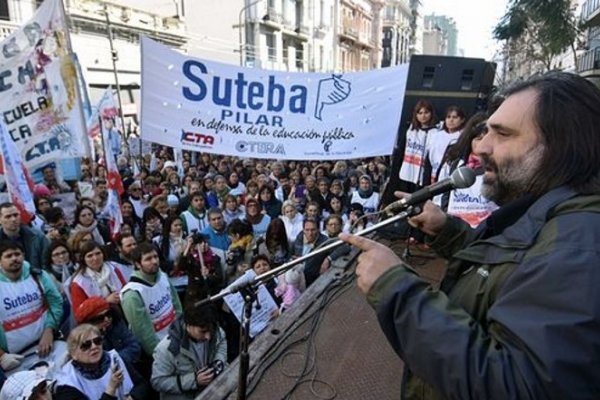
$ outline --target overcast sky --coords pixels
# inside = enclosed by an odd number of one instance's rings
[[[428,15],[434,13],[437,15],[445,15],[453,18],[456,22],[459,33],[458,40],[458,48],[463,48],[465,52],[464,57],[477,57],[491,60],[498,45],[492,38],[492,31],[494,27],[505,12],[508,0],[422,0],[423,8],[423,15]]]

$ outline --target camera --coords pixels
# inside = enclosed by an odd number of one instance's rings
[[[226,261],[227,265],[232,266],[238,263],[243,257],[244,256],[243,251],[241,248],[236,247],[227,252],[226,257]]]
[[[199,233],[197,229],[192,229],[191,232],[190,237],[192,238],[192,242],[194,245],[202,243],[207,241],[207,237],[204,235],[200,233]]]
[[[212,369],[215,376],[215,377],[221,374],[224,370],[224,365],[223,361],[219,360],[215,360],[207,366]]]

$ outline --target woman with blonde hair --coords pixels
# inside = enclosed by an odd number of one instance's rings
[[[144,383],[135,386],[123,360],[115,350],[105,351],[102,346],[103,340],[100,330],[96,326],[89,324],[82,324],[72,330],[67,340],[68,362],[62,366],[56,382],[54,399],[116,399],[123,400],[142,399],[146,393],[146,388]]]

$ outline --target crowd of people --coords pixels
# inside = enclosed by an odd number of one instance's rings
[[[257,160],[183,151],[179,165],[171,148],[158,146],[136,162],[119,155],[116,160],[124,190],[119,202],[123,220],[118,234],[111,236],[107,169],[104,164],[82,159],[80,181],[64,182],[51,164],[43,168],[43,181],[34,188],[35,218],[25,225],[15,204],[0,203],[0,284],[5,298],[4,323],[0,329],[0,379],[7,380],[3,392],[20,385],[19,375],[40,369],[54,377],[54,398],[141,398],[158,394],[164,399],[197,394],[239,353],[239,320],[222,301],[196,308],[200,301],[218,293],[249,271],[259,275],[313,251],[342,233],[356,233],[373,223],[380,204],[380,194],[389,175],[389,160],[385,157],[334,162]],[[481,167],[476,148],[485,133],[486,113],[477,113],[470,120],[458,106],[449,107],[441,124],[437,123],[432,105],[424,100],[417,103],[406,137],[406,147],[399,175],[411,191],[449,176],[458,166]],[[272,318],[289,309],[334,261],[351,251],[347,245],[316,255],[265,284],[278,308]],[[476,212],[476,222],[460,212],[459,216],[476,225],[495,209],[495,204],[486,202]],[[55,201],[58,195],[72,192],[78,203],[71,213]],[[434,200],[446,210],[452,212],[452,197],[448,194]],[[482,184],[478,182],[475,189],[477,196]]]
[[[116,159],[124,189],[120,201],[123,220],[119,234],[111,235],[108,207],[107,170],[103,164],[83,159],[80,181],[63,181],[52,164],[43,168],[43,181],[34,187],[35,218],[25,225],[17,207],[9,202],[0,204],[0,291],[3,295],[2,324],[0,328],[0,373],[4,384],[0,398],[15,398],[15,393],[24,393],[23,398],[39,399],[53,381],[52,399],[140,399],[159,395],[164,399],[192,396],[200,392],[239,352],[239,322],[223,302],[196,307],[198,301],[221,291],[251,269],[258,275],[308,253],[343,232],[353,233],[373,223],[368,214],[378,210],[379,194],[388,175],[388,159],[382,158],[329,162],[267,161],[185,152],[180,166],[175,163],[172,149],[159,147],[138,162],[138,169],[121,156]],[[293,306],[305,290],[340,257],[349,252],[349,246],[342,246],[331,252],[317,255],[265,285],[279,308],[273,318]],[[73,193],[78,203],[70,213],[55,200],[65,193]],[[84,196],[82,188],[91,185],[93,193]]]

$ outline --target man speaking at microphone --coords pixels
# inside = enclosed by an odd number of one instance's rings
[[[392,346],[406,364],[402,398],[416,399],[600,399],[600,200],[600,90],[581,77],[565,73],[550,73],[518,84],[507,91],[505,101],[487,121],[487,132],[477,149],[485,170],[482,195],[502,206],[474,231],[460,220],[445,214],[430,202],[425,204],[423,214],[410,218],[409,223],[427,233],[429,245],[448,261],[448,270],[439,290],[435,290],[422,280],[387,247],[361,237],[340,235],[341,239],[363,250],[356,268],[359,287],[376,311],[381,327]]]

